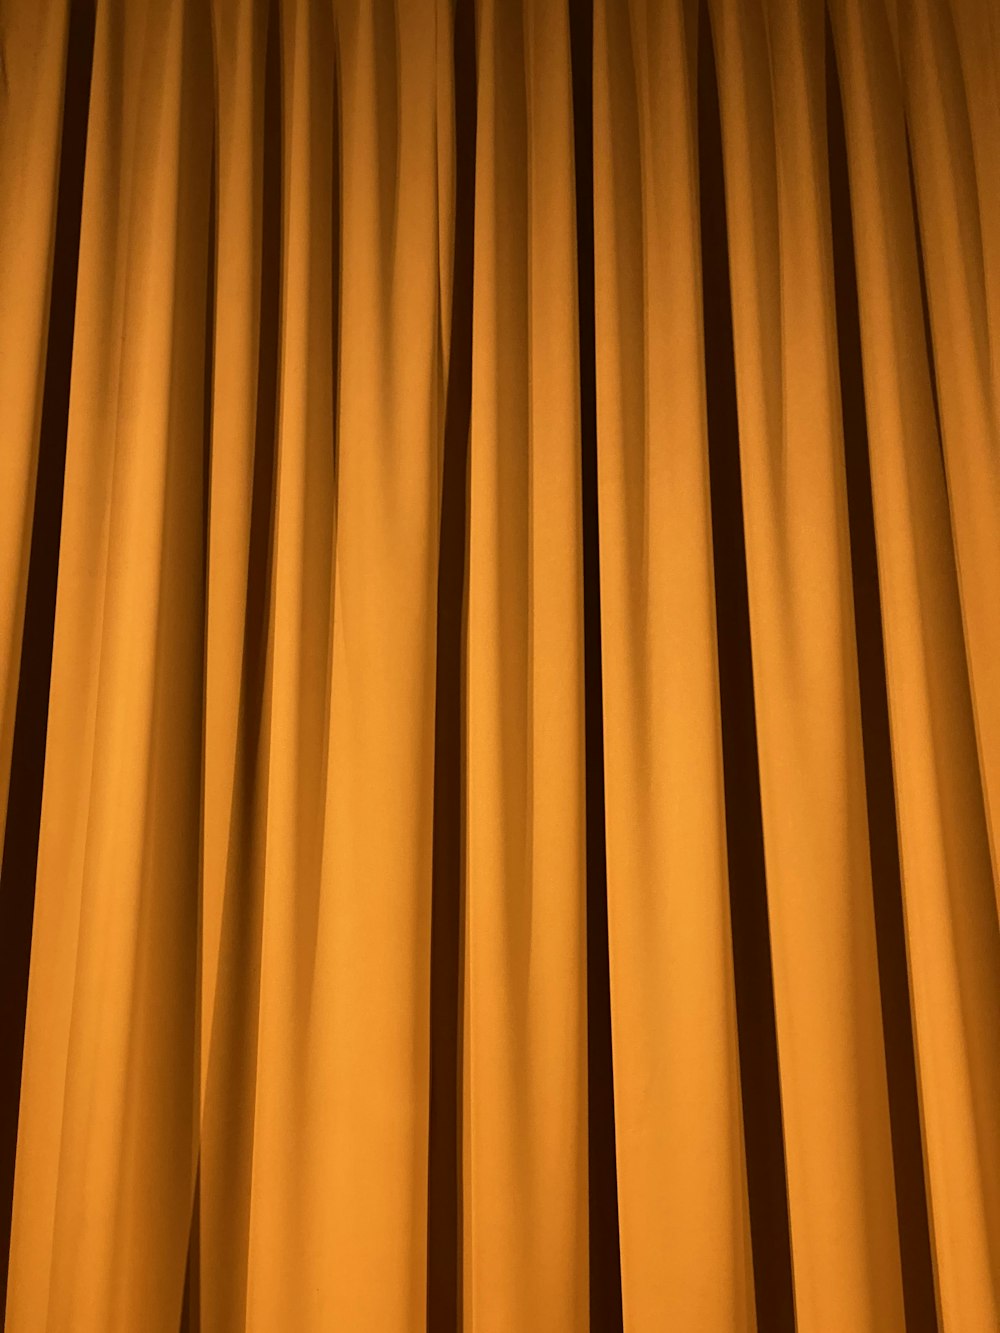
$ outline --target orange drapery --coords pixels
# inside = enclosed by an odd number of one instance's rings
[[[0,36],[0,808],[3,812],[2,1209],[9,1233],[8,1330],[631,1330],[992,1333],[1000,1322],[1000,17],[989,0],[1,0]]]

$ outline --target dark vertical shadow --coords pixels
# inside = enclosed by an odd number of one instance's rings
[[[60,541],[88,113],[96,15],[92,3],[72,4],[69,25],[49,316],[34,505],[6,820],[0,876],[0,1207],[3,1254],[8,1259],[19,1104],[42,795]],[[4,1261],[3,1301],[6,1295],[7,1265]]]
[[[456,0],[453,41],[456,156],[452,307],[446,393],[437,604],[430,992],[430,1058],[427,1253],[427,1327],[432,1330],[460,1330],[462,1323],[462,1030],[464,961],[462,936],[463,860],[463,673],[467,544],[467,475],[471,416],[476,132],[477,113],[474,0]]]
[[[936,366],[934,355],[925,267],[910,143],[907,134],[907,160],[911,207],[913,219],[924,335],[936,430],[936,436],[943,466],[943,446]],[[840,106],[839,84],[835,92],[830,87],[831,78],[836,78],[834,54],[830,48],[829,19],[827,19],[828,35],[828,100],[837,97],[837,108],[841,111],[840,132],[843,136],[842,110]],[[853,281],[853,245],[852,241],[850,261]],[[847,182],[846,153],[845,148],[844,181]],[[850,222],[848,197],[848,227]],[[831,176],[833,168],[831,157]]]
[[[180,1333],[201,1333],[200,1303],[200,1163],[195,1178],[192,1212],[189,1234],[179,1329]]]
[[[370,7],[373,67],[376,161],[380,163],[399,163],[401,126],[400,117],[400,84],[401,58],[398,8],[406,0],[382,0]],[[394,170],[377,169],[373,166],[378,206],[378,224],[370,242],[384,273],[392,272],[400,225],[398,173]],[[380,313],[379,328],[385,332],[391,325],[391,284],[383,281],[379,285]]]
[[[281,307],[283,174],[280,8],[276,0],[267,6],[263,121],[262,214],[257,388],[245,613],[234,787],[214,1017],[209,1058],[199,1174],[200,1232],[229,1247],[211,1282],[234,1326],[242,1326],[245,1314],[254,1115],[262,930],[261,835],[261,750],[265,740],[266,677],[272,573]]]
[[[623,1327],[613,1074],[607,896],[597,440],[593,152],[593,0],[571,0],[570,15],[575,177],[580,386],[585,748],[589,1225],[590,1327],[611,1333]]]
[[[333,40],[334,57],[332,103],[333,121],[331,141],[332,153],[331,178],[331,411],[333,474],[333,534],[336,543],[339,484],[339,434],[338,417],[340,397],[341,309],[341,275],[342,253],[341,222],[342,203],[341,194],[341,81],[336,30],[334,25]],[[331,552],[332,560],[336,552]]]
[[[720,110],[708,5],[701,3],[698,40],[698,128],[707,415],[731,925],[748,1192],[757,1321],[760,1330],[775,1333],[796,1328],[766,880],[751,647]]]
[[[830,191],[838,345],[865,775],[877,950],[905,1316],[908,1333],[924,1333],[938,1328],[910,1002],[884,655],[881,606],[872,497],[850,190],[842,100],[829,17],[826,21],[826,69]]]
[[[217,175],[218,165],[217,123],[215,119],[215,92],[213,87],[213,120],[208,223],[203,406],[202,536],[202,672],[201,696],[204,708],[207,663],[209,542],[212,425],[215,335],[215,305],[217,262]],[[198,1147],[198,1163],[195,1175],[179,1333],[201,1333],[200,1272],[200,1200],[201,1188],[200,1147]],[[200,1139],[200,1061],[196,1061],[195,1096],[193,1123],[197,1147]],[[200,1049],[202,1013],[201,998],[201,978],[199,974],[197,984],[195,1038],[195,1052]],[[204,790],[204,721],[203,717],[200,813],[203,822],[205,809]],[[199,878],[199,936],[201,928],[201,882]]]

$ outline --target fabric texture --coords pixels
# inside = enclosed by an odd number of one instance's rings
[[[9,1226],[8,1333],[626,1330],[998,1333],[1000,1304],[1000,11],[988,0],[26,0],[0,0],[0,1040],[0,1214]]]

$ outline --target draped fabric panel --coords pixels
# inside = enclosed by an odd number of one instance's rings
[[[14,1333],[185,1330],[632,1330],[995,1333],[1000,1319],[1000,15],[984,0],[0,0],[0,1208],[9,1242],[5,1327]]]

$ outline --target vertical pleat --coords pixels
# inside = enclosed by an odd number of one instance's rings
[[[1000,1107],[1000,943],[950,517],[922,321],[902,103],[890,29],[878,12],[843,1],[832,8],[842,84],[857,261],[865,387],[871,445],[873,503],[884,611],[887,678],[913,1009],[938,1293],[943,1327],[991,1328],[998,1319],[998,1111]]]
[[[905,106],[913,166],[936,376],[936,389],[974,717],[997,900],[1000,909],[1000,682],[995,664],[1000,660],[1000,624],[996,590],[1000,583],[1000,394],[993,378],[985,247],[990,246],[990,264],[996,265],[995,240],[982,229],[996,230],[992,201],[979,195],[970,113],[972,105],[962,71],[951,7],[940,0],[923,0],[908,10],[900,32]],[[980,131],[980,140],[1000,130],[997,107]],[[992,164],[979,161],[987,191],[994,185]],[[991,48],[990,33],[981,34],[987,56]]]
[[[434,3],[369,6],[348,1],[335,7],[341,160],[340,322],[336,436],[336,538],[330,623],[323,839],[311,980],[301,1019],[307,1026],[303,1178],[298,1178],[304,1233],[302,1301],[305,1326],[380,1330],[419,1327],[425,1313],[427,1175],[428,1037],[433,769],[435,606],[442,379],[438,242],[437,132],[438,78],[451,78],[436,36]],[[288,879],[274,882],[274,894],[288,894]]]
[[[901,1329],[903,1314],[867,833],[846,498],[838,394],[823,112],[823,17],[820,5],[776,2],[759,5],[718,4],[713,11],[721,93],[755,696],[797,1323],[799,1329]]]
[[[4,814],[0,869],[0,1251],[9,1252],[21,1077],[29,975],[64,482],[94,20],[92,9],[76,4],[68,15],[59,4],[41,10],[13,4],[0,22],[0,335],[0,403],[6,404],[0,434],[0,746],[0,810]]]
[[[436,607],[433,828],[429,1003],[429,1100],[427,1178],[427,1264],[426,1315],[428,1328],[459,1329],[463,1304],[462,1065],[463,1016],[464,778],[468,467],[471,407],[476,115],[475,21],[474,0],[463,0],[454,8],[454,25],[447,21],[451,0],[437,0],[436,22],[439,72],[450,67],[452,78],[439,77],[437,116],[442,351],[446,353]]]
[[[305,1110],[305,1082],[320,884],[326,767],[333,521],[334,438],[331,367],[333,328],[331,269],[333,78],[334,59],[332,12],[300,0],[290,0],[280,8],[282,150],[279,351],[270,602],[266,612],[269,644],[264,700],[267,732],[260,970],[248,1252],[246,1329],[273,1329],[281,1322],[303,1325],[303,1184],[310,1174],[301,1132]]]
[[[41,5],[28,0],[9,0],[0,16],[0,342],[0,401],[3,417],[0,451],[0,817],[6,810],[18,685],[18,667],[28,565],[43,388],[61,142],[63,92],[70,0]]]
[[[263,699],[269,601],[281,235],[281,125],[280,50],[276,8],[261,0],[221,0],[212,9],[217,98],[215,318],[209,464],[206,591],[199,1038],[199,1091],[200,1133],[193,1238],[200,1277],[195,1303],[203,1328],[238,1327],[245,1318],[250,1184],[257,1046],[263,846],[261,830],[265,808]]]
[[[476,1329],[587,1327],[585,910],[579,452],[571,106],[567,15],[558,6],[485,4],[478,11],[478,101],[469,564],[466,973],[465,1326]]]
[[[33,970],[29,999],[8,1317],[10,1328],[177,1327],[191,1194],[195,968],[200,755],[203,367],[210,140],[194,132],[211,108],[207,37],[195,8],[107,4],[98,10],[91,142],[85,185],[76,355],[67,452],[67,478],[47,755],[48,770],[40,837]]]
[[[971,142],[964,145],[966,154],[971,146],[974,169],[971,174],[967,163],[963,169],[967,190],[970,174],[975,194],[978,227],[982,248],[982,279],[985,287],[986,333],[989,349],[990,379],[995,431],[1000,413],[1000,235],[1000,157],[993,148],[1000,136],[1000,21],[991,0],[951,0],[944,11],[954,25],[954,41],[957,47]],[[939,122],[948,133],[952,121],[939,94],[931,104],[937,103]],[[941,5],[932,7],[939,14],[936,31],[947,21],[940,13]],[[957,93],[953,71],[951,101],[953,106]],[[994,864],[996,868],[996,836],[994,832]]]
[[[227,854],[234,796],[237,732],[243,701],[241,697],[255,454],[255,422],[258,387],[258,344],[264,340],[259,328],[261,300],[261,175],[263,152],[264,55],[267,4],[220,0],[213,14],[218,105],[216,306],[214,372],[211,428],[205,686],[205,777],[202,912],[201,1085],[204,1098],[211,1066]]]
[[[598,4],[595,46],[595,180],[599,454],[609,921],[624,1320],[628,1329],[683,1327],[724,1330],[754,1327],[729,921],[702,343],[691,16],[682,6]]]
[[[107,75],[121,71],[126,35],[132,48],[142,39],[131,24],[125,35],[110,4],[98,11],[89,120],[94,139],[85,174],[77,319],[80,339],[75,356],[66,465],[67,489],[79,497],[65,504],[46,751],[51,776],[44,789],[24,1061],[6,1318],[11,1327],[46,1328],[69,1043],[75,988],[65,980],[76,976],[91,772],[93,764],[108,542],[106,515],[113,459],[113,431],[102,429],[104,413],[117,401],[125,261],[125,199],[129,190],[133,120],[124,122],[120,105],[134,94],[135,78],[108,86]],[[111,347],[93,334],[107,328],[118,335]],[[34,1037],[37,1012],[45,1041]]]

